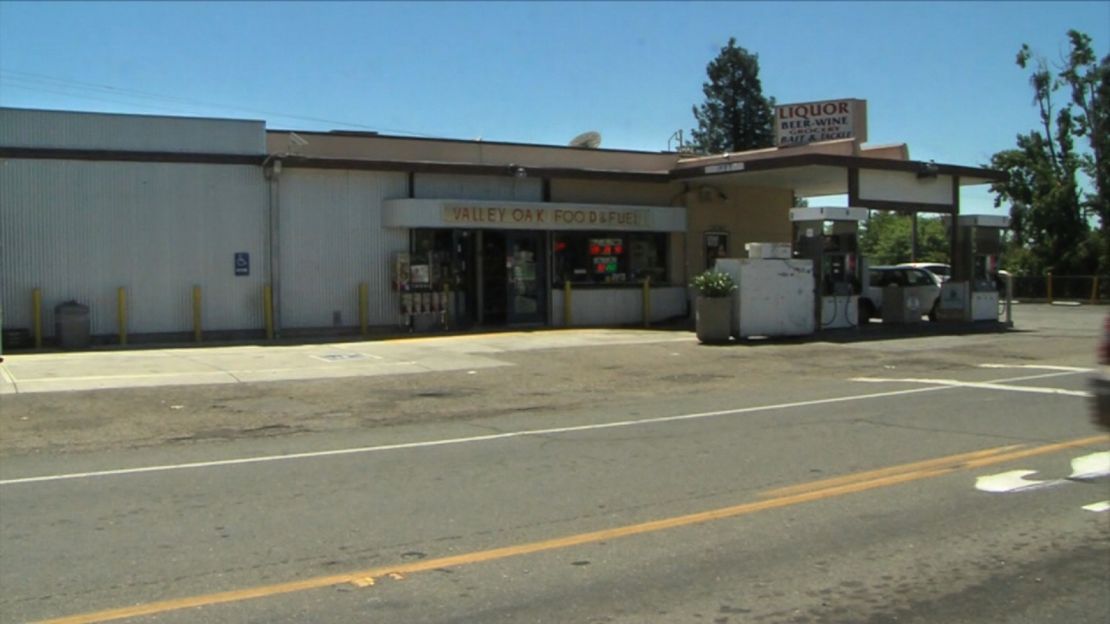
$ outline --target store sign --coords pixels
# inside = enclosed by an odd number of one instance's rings
[[[731,163],[705,166],[705,174],[715,174],[742,171],[745,169],[745,163],[741,162],[736,163]]]
[[[557,231],[640,231],[681,232],[686,230],[686,211],[684,207],[572,203],[526,202],[460,199],[388,199],[383,202],[382,223],[384,227],[409,228],[501,229],[510,230]]]
[[[482,226],[534,226],[538,229],[547,228],[557,229],[572,226],[586,226],[602,228],[615,228],[630,229],[651,227],[650,211],[639,209],[614,209],[522,207],[470,204],[445,204],[443,208],[443,219],[445,223],[459,225]]]
[[[816,142],[843,139],[856,139],[862,142],[866,140],[866,100],[846,99],[805,103],[788,104],[775,107],[775,145],[779,147],[798,146]]]

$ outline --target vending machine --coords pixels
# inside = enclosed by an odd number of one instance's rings
[[[737,338],[795,336],[804,336],[814,333],[815,327],[812,285],[814,281],[813,266],[809,261],[790,258],[790,245],[785,243],[750,243],[745,246],[748,252],[749,258],[717,258],[713,269],[730,275],[737,287],[732,300],[732,335]]]

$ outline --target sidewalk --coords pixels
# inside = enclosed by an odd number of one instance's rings
[[[571,329],[410,338],[379,341],[321,343],[291,346],[224,346],[38,353],[6,353],[0,367],[0,394],[41,393],[116,388],[248,383],[293,380],[327,379],[482,369],[510,364],[496,356],[501,353],[556,348],[697,341],[692,332],[624,329]]]

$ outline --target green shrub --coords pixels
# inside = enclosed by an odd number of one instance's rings
[[[701,296],[715,298],[726,297],[737,288],[735,283],[729,274],[712,270],[708,270],[694,277],[692,285]]]

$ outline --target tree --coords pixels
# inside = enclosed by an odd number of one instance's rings
[[[860,250],[873,266],[906,262],[911,261],[912,245],[912,216],[883,211],[873,212],[863,227],[860,236]],[[949,241],[947,229],[940,218],[918,217],[918,254],[917,261],[948,263]]]
[[[708,81],[702,84],[706,102],[692,109],[699,127],[692,130],[693,148],[700,153],[721,153],[771,147],[774,141],[773,122],[774,100],[763,96],[759,73],[758,56],[736,45],[735,38],[730,38],[727,45],[707,67]]]
[[[1066,66],[1059,76],[1070,87],[1072,103],[1078,110],[1075,116],[1075,135],[1088,138],[1091,153],[1080,156],[1082,170],[1093,183],[1096,193],[1086,195],[1085,207],[1089,214],[1099,219],[1101,232],[1110,237],[1110,161],[1106,160],[1110,147],[1110,55],[1106,56],[1096,65],[1090,37],[1072,29],[1068,34],[1072,48]]]
[[[1071,29],[1068,34],[1072,50],[1055,74],[1044,59],[1037,59],[1030,79],[1042,129],[1017,135],[1017,148],[996,153],[991,159],[991,166],[1008,174],[1008,181],[992,184],[996,207],[1006,201],[1010,203],[1014,245],[1022,249],[1010,253],[1022,259],[1023,268],[1031,272],[1051,271],[1076,274],[1110,270],[1110,206],[1106,200],[1110,183],[1105,158],[1110,130],[1110,55],[1097,64],[1087,35]],[[1034,59],[1029,45],[1023,45],[1017,56],[1016,63],[1025,70]],[[1053,96],[1064,86],[1070,89],[1070,100],[1059,106]],[[1092,153],[1081,153],[1076,146],[1076,140],[1086,138]],[[1095,189],[1093,193],[1085,191],[1080,180],[1080,172],[1092,182]],[[1099,230],[1092,232],[1087,218],[1099,220]]]

